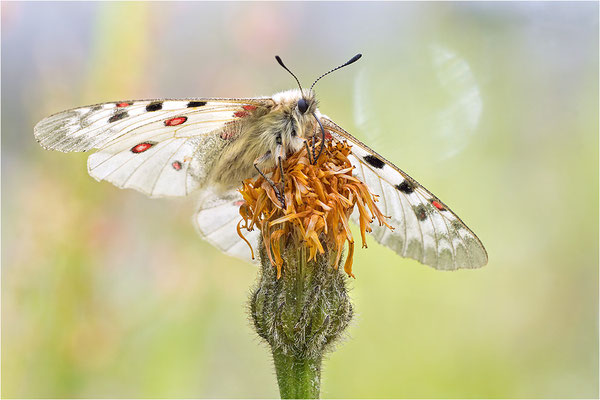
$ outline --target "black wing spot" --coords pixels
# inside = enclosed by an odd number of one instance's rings
[[[419,221],[423,221],[427,219],[427,209],[421,204],[419,205],[414,207],[413,209]]]
[[[368,155],[364,157],[364,160],[369,164],[375,168],[379,169],[384,168],[382,167],[386,164],[383,161],[376,157],[372,155]]]
[[[188,108],[195,107],[199,107],[204,106],[208,103],[205,101],[190,101],[187,105]]]
[[[415,191],[415,184],[406,180],[403,181],[403,182],[397,185],[395,185],[396,189],[406,194],[409,194]]]
[[[128,113],[126,111],[122,111],[122,112],[115,113],[114,115],[109,118],[108,122],[111,123],[115,122],[124,118],[128,117]]]
[[[159,102],[153,102],[147,105],[146,107],[146,111],[151,112],[161,110],[163,106],[163,102],[161,101],[157,101]]]
[[[90,108],[89,112],[93,112],[101,110],[103,108],[102,105],[98,105],[94,106]]]

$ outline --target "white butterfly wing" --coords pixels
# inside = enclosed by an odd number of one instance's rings
[[[207,174],[206,167],[227,142],[219,137],[226,125],[245,115],[247,109],[263,104],[269,99],[188,99],[184,100],[149,100],[106,103],[69,110],[51,116],[39,122],[34,129],[35,137],[44,148],[62,151],[87,151],[91,149],[100,149],[88,158],[88,172],[98,180],[106,180],[121,188],[132,188],[153,197],[168,196],[184,196],[201,186]]]
[[[487,263],[487,252],[478,238],[449,208],[412,178],[369,148],[326,117],[321,117],[327,131],[335,140],[346,140],[352,144],[352,153],[349,158],[355,168],[354,174],[366,184],[372,193],[378,196],[378,206],[383,214],[390,217],[389,224],[395,228],[392,232],[387,227],[372,224],[372,236],[380,243],[390,248],[403,257],[408,257],[441,270],[453,270],[461,268],[479,268]],[[352,215],[356,222],[357,212]]]
[[[200,236],[226,254],[239,258],[245,261],[257,263],[257,259],[252,260],[251,255],[251,251],[246,242],[237,234],[237,226],[241,219],[239,212],[240,205],[244,202],[241,194],[237,191],[231,191],[224,194],[217,193],[210,189],[201,192],[199,208],[194,217],[194,223]],[[259,244],[260,232],[256,229],[250,232],[243,229],[242,233],[251,245],[254,250],[258,249]]]
[[[35,137],[44,148],[62,151],[84,151],[100,149],[88,158],[88,171],[97,180],[106,180],[122,188],[133,188],[151,196],[183,196],[202,186],[208,173],[207,167],[227,142],[222,136],[228,124],[247,115],[247,111],[273,101],[265,99],[206,99],[129,101],[108,103],[68,110],[43,119],[34,129]],[[322,118],[328,132],[337,140],[347,140],[353,144],[351,161],[355,167],[355,174],[368,185],[371,191],[379,196],[379,206],[384,214],[391,216],[391,224],[397,228],[392,232],[381,226],[373,226],[373,234],[376,240],[405,257],[409,257],[439,269],[475,268],[487,264],[487,255],[480,241],[451,210],[418,183],[328,119]],[[246,260],[250,260],[250,252],[245,242],[237,235],[236,226],[240,219],[239,210],[241,195],[234,191],[222,195],[206,188],[202,193],[201,205],[194,218],[197,229],[204,238],[226,253]],[[244,233],[252,246],[258,249],[259,232]]]

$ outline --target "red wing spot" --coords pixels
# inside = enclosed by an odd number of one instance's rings
[[[224,131],[220,134],[220,138],[224,140],[228,140],[232,138],[234,136],[234,132],[231,131],[231,130],[225,129],[227,130],[222,130]]]
[[[141,153],[147,150],[152,147],[155,143],[147,142],[144,142],[140,143],[131,148],[131,152],[136,153]]]
[[[164,122],[165,126],[175,126],[180,125],[187,121],[187,117],[183,116],[184,117],[177,117],[170,119],[169,119]]]
[[[436,200],[432,200],[431,202],[433,206],[437,208],[438,210],[443,211],[445,210],[445,208],[441,203]]]
[[[182,169],[182,163],[179,161],[175,161],[171,164],[174,169],[178,171]]]
[[[332,140],[333,137],[332,136],[327,130],[325,133],[325,139],[328,140]]]
[[[131,105],[131,103],[127,102],[122,102],[117,104],[116,103],[116,107],[127,107]]]
[[[237,111],[236,113],[235,111],[233,115],[236,117],[241,118],[248,116],[250,114],[246,111]]]
[[[258,107],[251,105],[244,105],[243,108],[248,111],[251,111],[256,109]]]

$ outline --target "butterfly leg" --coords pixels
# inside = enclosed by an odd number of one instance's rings
[[[282,162],[282,157],[278,157],[278,163],[280,171],[282,187],[282,195],[283,193],[282,204],[285,209],[286,208],[285,199],[285,177]]]
[[[282,193],[280,200],[284,209],[286,208],[285,195],[285,177],[282,160],[285,158],[285,152],[283,147],[281,144],[277,146],[276,151],[279,169],[280,171],[282,187],[281,193]]]
[[[262,156],[255,159],[253,164],[255,168],[258,172],[269,184],[275,192],[276,196],[280,202],[284,209],[286,208],[285,199],[282,193],[274,182],[262,172],[257,165],[267,160],[271,157],[271,151],[269,151]],[[282,169],[281,162],[280,164],[281,172],[283,172]],[[282,182],[283,180],[283,173],[282,175]]]
[[[309,161],[310,164],[313,165],[310,149],[310,145],[308,144],[308,140],[304,140],[304,145],[307,152],[307,157]]]
[[[322,135],[321,140],[321,144],[319,152],[317,156],[315,158],[314,151],[314,134],[313,137],[313,159],[315,164],[322,153],[324,149],[325,143],[325,139],[326,137],[324,128],[321,122],[314,112],[313,111],[313,116],[314,116],[321,130]]]

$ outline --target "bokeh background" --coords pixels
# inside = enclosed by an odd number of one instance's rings
[[[230,397],[278,397],[278,391],[269,353],[250,328],[245,302],[258,270],[221,254],[197,236],[191,222],[195,199],[151,200],[138,193],[95,181],[86,174],[86,155],[43,151],[33,139],[33,124],[51,113],[81,105],[132,98],[266,95],[296,86],[290,76],[272,58],[278,53],[305,84],[361,51],[362,61],[327,78],[316,87],[322,111],[424,184],[454,209],[479,236],[489,251],[490,265],[475,271],[441,272],[400,257],[375,243],[356,253],[352,291],[357,315],[345,341],[328,357],[323,370],[322,397],[463,398],[594,398],[598,390],[598,3],[233,3],[32,3],[2,2],[2,397]]]

